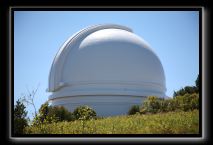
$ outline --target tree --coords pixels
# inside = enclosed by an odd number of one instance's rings
[[[181,90],[175,91],[174,92],[173,97],[180,96],[184,96],[182,95],[188,94],[199,93],[199,83],[200,83],[199,79],[199,75],[198,73],[197,79],[195,81],[195,86],[187,86],[183,88],[179,89]]]
[[[34,109],[34,116],[37,116],[37,109],[36,109],[34,101],[35,95],[38,89],[39,85],[38,85],[36,89],[34,89],[31,91],[30,92],[28,88],[27,87],[28,94],[24,94],[22,95],[22,99],[21,99],[23,103],[26,103],[26,105],[32,105]]]
[[[41,105],[41,106],[38,113],[34,119],[33,121],[33,125],[39,125],[45,123],[50,123],[64,121],[73,121],[74,119],[73,114],[67,110],[67,109],[62,106],[50,106],[48,102],[48,101]]]
[[[182,95],[189,94],[198,93],[199,92],[197,87],[193,86],[187,86],[181,89],[176,92],[174,91],[173,97],[180,96],[184,96]]]
[[[200,76],[199,75],[199,73],[195,82],[197,89],[199,90],[200,79],[199,78]]]
[[[40,109],[39,110],[39,115],[41,123],[43,123],[45,119],[47,119],[48,112],[49,110],[49,106],[48,102],[44,102],[46,103],[42,104]]]
[[[73,121],[74,119],[74,117],[72,113],[68,111],[65,107],[61,106],[49,106],[49,109],[48,116],[53,117],[55,116],[57,119],[57,121]]]
[[[24,132],[24,128],[28,125],[26,115],[27,117],[27,111],[24,109],[26,108],[23,103],[19,100],[18,101],[17,99],[16,104],[14,108],[14,134],[23,134]]]
[[[47,101],[43,104],[42,104],[39,110],[38,115],[37,113],[33,120],[33,125],[40,125],[45,123],[49,123],[56,122],[57,120],[55,116],[51,117],[48,116],[49,108],[49,104]]]

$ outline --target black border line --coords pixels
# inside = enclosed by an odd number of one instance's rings
[[[128,11],[158,11],[199,11],[199,64],[200,84],[200,101],[199,118],[200,122],[199,123],[199,134],[140,134],[133,134],[135,135],[129,134],[117,134],[105,135],[97,134],[87,135],[81,134],[77,135],[69,134],[61,134],[57,135],[51,134],[45,135],[47,134],[34,134],[15,136],[12,130],[12,137],[36,137],[34,138],[41,137],[43,138],[48,137],[80,137],[78,138],[87,137],[126,137],[136,138],[141,137],[168,137],[182,137],[186,138],[191,137],[202,137],[202,131],[203,133],[202,124],[202,95],[202,8],[20,8],[14,7],[16,8],[11,8],[11,60],[11,81],[12,79],[11,86],[12,91],[11,96],[11,104],[10,104],[12,112],[13,112],[14,108],[14,96],[14,84],[14,11],[57,11],[87,11]],[[13,115],[11,115],[12,124],[11,129],[13,129]]]

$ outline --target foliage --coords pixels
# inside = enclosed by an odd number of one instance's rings
[[[165,111],[163,110],[165,112],[171,111],[175,111],[177,109],[176,106],[177,108],[177,103],[175,99],[166,99],[164,100],[165,104],[167,104]]]
[[[44,124],[40,127],[36,126],[31,126],[26,128],[26,134],[199,134],[199,110],[194,110],[187,112],[182,111],[178,112],[173,112],[153,114],[139,115],[138,114],[129,116],[122,116],[110,117],[101,119],[93,120],[95,119],[89,120],[85,120],[83,125],[81,120],[79,120],[68,122],[67,121],[63,122],[54,123],[48,124]]]
[[[199,109],[199,94],[193,93],[195,94],[191,94],[190,96],[190,100],[191,110],[195,109]]]
[[[199,86],[200,82],[199,79],[200,77],[198,73],[197,79],[195,81],[195,86],[187,86],[183,88],[179,89],[181,90],[175,91],[174,92],[173,97],[180,96],[185,96],[183,95],[188,94],[199,93]]]
[[[74,120],[74,118],[71,112],[70,112],[62,106],[49,106],[49,103],[48,102],[44,102],[46,103],[42,104],[39,110],[39,111],[38,115],[34,118],[33,123],[33,125],[39,125],[45,123],[51,123],[61,121],[69,121]]]
[[[96,118],[96,112],[91,108],[87,106],[81,106],[77,107],[74,111],[73,114],[75,118],[75,119],[80,120],[87,120]]]
[[[174,90],[174,94],[173,97],[180,96],[184,96],[182,95],[189,94],[198,93],[199,91],[197,87],[193,86],[187,86],[181,89],[176,92]]]
[[[162,99],[154,96],[150,96],[143,102],[142,107],[140,111],[141,114],[150,113],[157,113],[162,112],[177,111],[179,110],[184,111],[188,111],[196,109],[199,109],[199,94],[193,93],[195,94],[188,94],[188,93],[182,96],[176,96],[175,98],[171,99]]]
[[[72,113],[68,111],[65,107],[61,106],[50,106],[49,109],[48,116],[52,116],[52,118],[55,114],[55,118],[56,117],[58,121],[73,121],[74,119],[74,117]]]
[[[47,115],[48,111],[48,104],[49,106],[48,102],[44,102],[46,103],[42,104],[37,115],[34,117],[33,121],[33,125],[39,125],[47,122],[50,123],[51,123],[50,119]]]
[[[199,73],[195,82],[195,84],[198,90],[199,90],[200,78],[200,76]]]
[[[24,109],[26,108],[23,103],[19,100],[18,101],[17,99],[16,104],[14,108],[14,134],[23,134],[24,132],[24,128],[28,125],[27,121],[28,121],[26,117],[27,115],[27,111]]]
[[[136,112],[140,112],[140,108],[139,105],[133,105],[128,112],[128,115],[132,115],[138,113]]]
[[[143,103],[142,109],[143,111],[141,112],[147,113],[145,112],[155,113],[160,112],[161,104],[161,99],[160,99],[155,96],[149,96]]]
[[[47,124],[57,122],[68,121],[81,120],[85,120],[92,119],[96,117],[96,112],[87,106],[80,106],[75,109],[73,113],[69,112],[67,109],[62,106],[49,106],[49,104],[48,102],[44,102],[46,103],[42,104],[39,110],[39,112],[33,120],[33,126],[42,126],[42,124]]]
[[[177,96],[175,99],[175,100],[177,103],[177,109],[185,111],[187,111],[195,109],[199,109],[199,95],[195,93],[193,94],[186,94],[183,96]]]

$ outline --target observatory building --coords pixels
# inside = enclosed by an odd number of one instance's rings
[[[142,38],[133,33],[131,29],[124,26],[116,25],[96,25],[81,30],[69,38],[62,46],[59,50],[54,59],[50,70],[48,91],[53,93],[49,96],[49,100],[53,106],[63,106],[72,112],[77,107],[83,105],[87,105],[94,109],[99,116],[104,116],[125,115],[133,105],[140,105],[146,97],[152,95],[160,97],[166,97],[165,74],[161,63],[158,57]]]

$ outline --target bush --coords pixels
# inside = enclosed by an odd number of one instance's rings
[[[49,109],[48,116],[51,116],[57,118],[57,121],[73,121],[74,119],[74,117],[72,113],[67,110],[67,109],[62,106],[50,106]]]
[[[91,108],[87,106],[81,106],[77,107],[74,111],[73,114],[75,118],[75,119],[80,120],[87,120],[96,118],[96,112]]]
[[[165,102],[167,102],[168,106],[167,107],[167,111],[175,111],[177,108],[177,104],[175,100],[173,99],[166,99]]]
[[[128,115],[132,115],[138,113],[136,112],[140,112],[140,108],[139,105],[133,105],[128,112]]]
[[[71,112],[70,112],[65,108],[62,106],[49,106],[49,103],[48,102],[44,102],[46,103],[42,104],[40,109],[39,110],[39,114],[37,114],[33,121],[33,125],[39,125],[45,123],[50,123],[62,121],[70,121],[74,120],[74,118]]]
[[[193,93],[195,94],[191,94],[190,97],[191,101],[190,102],[191,106],[191,110],[195,109],[199,109],[199,94]]]
[[[175,99],[177,103],[177,108],[178,110],[187,111],[195,109],[199,109],[199,95],[195,93],[193,94],[186,94],[183,96],[179,96],[175,97]]]
[[[160,105],[160,112],[167,112],[168,111],[169,101],[162,99],[160,101],[159,99]]]
[[[154,113],[160,112],[161,104],[161,99],[160,99],[155,96],[149,96],[143,103],[142,109],[147,112]]]
[[[196,109],[199,109],[199,94],[195,93],[191,94],[186,93],[188,94],[186,94],[182,96],[176,96],[175,98],[171,99],[162,99],[154,96],[150,96],[143,102],[142,107],[140,111],[140,114],[151,113],[167,112],[172,111],[188,111]]]
[[[139,113],[141,114],[145,114],[149,111],[144,107],[142,106]]]

